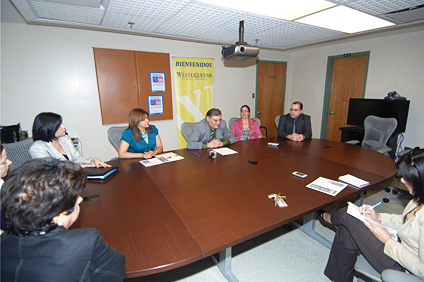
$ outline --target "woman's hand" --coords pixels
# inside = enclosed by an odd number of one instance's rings
[[[105,163],[99,159],[98,158],[94,158],[93,160],[95,165],[97,168],[102,167],[106,168],[107,167],[111,167],[111,165]]]
[[[382,243],[386,244],[386,242],[393,238],[392,237],[389,232],[384,227],[377,225],[369,220],[367,219],[365,219],[364,223],[374,235],[377,239],[379,239]]]
[[[144,158],[149,159],[155,156],[156,155],[154,151],[149,151],[144,153]]]
[[[374,220],[374,221],[381,222],[381,215],[374,210],[371,205],[362,205],[359,209],[360,212],[364,214],[363,215],[370,218]]]

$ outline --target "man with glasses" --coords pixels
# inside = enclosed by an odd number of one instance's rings
[[[216,148],[235,143],[236,140],[234,136],[231,132],[227,127],[225,121],[222,120],[222,115],[220,110],[215,108],[211,108],[207,113],[205,118],[194,126],[191,134],[188,139],[187,144],[187,149],[195,149]]]
[[[301,141],[310,139],[312,137],[311,120],[310,116],[303,114],[303,105],[300,101],[296,101],[291,104],[290,113],[280,117],[278,129],[278,137],[288,139],[294,141]]]

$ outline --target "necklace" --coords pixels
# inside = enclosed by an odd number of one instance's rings
[[[144,139],[148,138],[147,137],[147,132],[143,132],[145,133],[141,133],[141,137]]]

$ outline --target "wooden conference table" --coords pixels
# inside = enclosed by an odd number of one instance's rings
[[[238,281],[231,272],[231,247],[242,242],[300,218],[304,218],[304,231],[313,236],[313,212],[335,202],[346,200],[395,175],[397,171],[393,160],[375,151],[338,142],[315,139],[300,143],[274,138],[265,138],[248,141],[238,142],[228,147],[239,153],[208,159],[209,150],[179,150],[173,151],[185,159],[151,167],[144,167],[137,159],[113,161],[119,166],[119,171],[105,181],[89,181],[81,196],[99,194],[100,198],[82,203],[79,218],[72,228],[92,227],[97,229],[109,245],[126,255],[126,278],[148,275],[176,268],[219,253],[218,265],[226,278],[231,281]],[[336,196],[331,196],[305,187],[320,176],[335,180],[347,173],[369,181],[370,185],[360,190],[349,185]],[[275,208],[273,200],[267,197],[273,193],[287,196],[287,208]],[[293,170],[309,174],[305,180],[292,175]],[[280,147],[268,147],[268,142],[278,142]],[[256,160],[259,164],[251,164],[247,160]]]

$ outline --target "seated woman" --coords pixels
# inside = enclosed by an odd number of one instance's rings
[[[76,148],[75,148],[71,139],[66,133],[66,127],[62,122],[62,117],[57,114],[49,112],[44,112],[37,115],[33,124],[32,131],[34,143],[30,147],[29,152],[32,158],[38,158],[51,157],[64,160],[69,160],[79,164],[84,167],[88,166],[105,167],[110,167],[110,166],[97,158],[83,157]]]
[[[7,175],[9,167],[12,163],[7,157],[7,153],[5,148],[0,143],[0,190],[3,184],[3,178]]]
[[[157,128],[153,125],[149,125],[149,117],[148,112],[139,108],[134,108],[129,115],[129,128],[123,132],[118,152],[120,158],[144,158],[148,159],[153,157],[162,152],[163,152],[163,146]]]
[[[262,138],[262,135],[256,120],[250,118],[250,107],[246,105],[243,105],[240,110],[240,114],[241,118],[234,121],[231,128],[231,131],[236,138],[237,141],[242,140],[246,140],[258,138]]]
[[[398,160],[399,172],[403,176],[401,180],[405,185],[413,198],[408,204],[401,215],[382,213],[378,213],[368,205],[361,206],[360,210],[366,216],[386,226],[392,227],[398,230],[399,241],[392,238],[386,229],[368,220],[363,222],[346,213],[346,208],[328,213],[322,213],[322,219],[336,227],[337,229],[326,268],[324,274],[333,281],[353,281],[354,267],[359,250],[369,263],[380,273],[385,269],[406,270],[424,279],[424,210],[420,210],[424,203],[424,149],[415,148]]]
[[[78,219],[82,199],[79,194],[85,186],[86,176],[83,168],[76,163],[50,158],[42,158],[28,161],[12,171],[5,182],[1,191],[1,210],[6,232],[1,235],[1,277],[3,281],[123,281],[125,273],[125,257],[108,245],[94,228],[86,228],[67,230]]]

